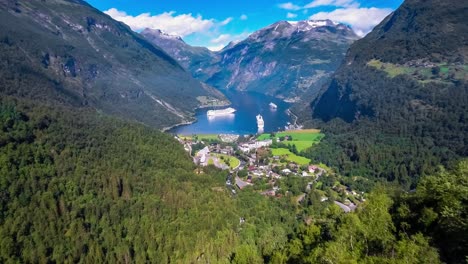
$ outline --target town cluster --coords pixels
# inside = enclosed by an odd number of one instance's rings
[[[217,138],[204,138],[201,136],[181,137],[175,136],[180,143],[184,145],[185,150],[189,152],[195,164],[200,167],[211,165],[215,166],[221,169],[230,171],[229,175],[226,180],[226,185],[231,192],[235,195],[239,191],[251,186],[260,192],[263,196],[280,197],[290,191],[282,189],[279,182],[289,177],[299,177],[303,178],[306,185],[304,190],[297,197],[297,202],[301,202],[306,196],[308,190],[323,177],[327,177],[328,173],[327,169],[315,164],[299,164],[290,161],[279,155],[272,155],[270,149],[274,141],[287,140],[287,137],[282,139],[278,138],[271,139],[259,140],[254,136],[243,136],[222,134],[217,136]],[[344,186],[335,186],[336,191],[343,194],[342,202],[336,200],[333,202],[346,212],[353,211],[356,207],[356,203],[363,200],[363,193],[358,193]],[[324,195],[321,202],[327,201],[328,197]],[[347,197],[352,197],[352,200]]]

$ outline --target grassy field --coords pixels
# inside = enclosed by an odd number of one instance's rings
[[[300,165],[305,165],[309,164],[311,160],[304,157],[298,156],[291,152],[287,149],[283,148],[279,148],[277,149],[272,149],[272,154],[275,156],[285,156],[285,158],[289,161],[294,162]]]
[[[388,76],[392,78],[401,75],[406,75],[411,76],[419,81],[423,83],[432,82],[439,82],[444,83],[451,82],[450,79],[453,78],[461,80],[467,80],[468,76],[467,65],[457,65],[444,63],[440,63],[435,66],[439,66],[439,73],[434,73],[431,67],[415,66],[410,67],[408,66],[382,62],[374,59],[368,62],[367,65],[386,72]]]
[[[219,157],[219,161],[223,162],[227,165],[232,169],[235,168],[240,165],[240,161],[238,158],[231,156],[223,154],[213,153],[211,154],[218,157]],[[229,164],[226,162],[229,158]],[[223,159],[220,158],[223,157]]]
[[[198,138],[198,139],[203,141],[204,140],[208,140],[206,141],[213,140],[220,140],[217,134],[198,134],[196,135],[176,135],[180,138],[184,140],[193,140],[194,138]]]
[[[287,141],[282,143],[289,144],[294,144],[299,152],[310,147],[314,144],[319,142],[325,135],[316,129],[306,129],[304,130],[295,130],[287,131],[276,133],[276,137],[292,136],[292,141]],[[260,135],[257,139],[262,140],[269,139],[271,134],[265,133]]]

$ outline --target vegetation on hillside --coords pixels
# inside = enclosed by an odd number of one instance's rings
[[[464,36],[468,29],[465,19],[466,1],[435,1],[408,0],[364,38],[353,44],[342,65],[337,71],[319,99],[312,103],[313,113],[302,114],[306,119],[317,118],[308,124],[320,127],[327,136],[322,140],[320,145],[314,145],[308,152],[307,156],[313,160],[322,162],[349,176],[362,176],[398,182],[407,188],[414,188],[420,176],[434,173],[440,164],[448,166],[453,162],[468,155],[468,83],[466,67],[467,46]],[[451,25],[449,29],[443,25]]]
[[[458,170],[426,178],[414,194],[401,194],[393,202],[382,190],[368,196],[368,201],[357,213],[345,214],[330,201],[320,201],[326,182],[312,187],[305,201],[299,204],[288,195],[282,198],[268,198],[249,188],[233,196],[224,189],[225,173],[209,166],[200,174],[194,174],[195,166],[180,144],[170,136],[141,125],[124,122],[89,111],[45,107],[32,102],[13,99],[2,99],[0,106],[0,220],[0,262],[134,262],[185,263],[194,261],[232,263],[295,263],[349,259],[356,261],[412,262],[424,252],[425,260],[436,263],[438,259],[437,251],[430,245],[438,245],[442,254],[459,261],[465,251],[466,211],[467,163],[461,163]],[[294,196],[300,194],[302,189],[292,188]],[[443,237],[451,237],[454,244],[444,241]],[[293,179],[302,179],[293,177],[284,184],[295,184]]]
[[[81,0],[59,0],[53,1],[27,0],[0,0],[0,87],[0,93],[76,107],[91,106],[105,113],[137,121],[160,128],[191,120],[194,109],[201,104],[196,98],[206,96],[224,101],[225,97],[218,91],[193,79],[177,62],[158,47],[153,45],[122,23],[118,22]]]

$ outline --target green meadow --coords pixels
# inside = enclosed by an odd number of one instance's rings
[[[292,136],[292,141],[286,141],[282,143],[295,145],[299,152],[306,149],[319,142],[325,135],[316,129],[307,129],[303,130],[294,130],[275,133],[277,138],[287,136]],[[271,138],[271,134],[265,133],[260,135],[257,139],[259,140],[263,140]]]
[[[272,149],[272,153],[274,156],[278,156],[283,157],[287,160],[291,162],[294,162],[300,165],[306,165],[310,163],[311,161],[310,159],[303,157],[297,155],[291,152],[287,149],[283,148],[278,148],[276,149]]]

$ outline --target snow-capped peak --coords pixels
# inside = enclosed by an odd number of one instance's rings
[[[327,24],[327,21],[314,21],[310,20],[306,22],[308,23],[307,24],[313,27],[314,28],[316,27],[327,26],[328,22]]]
[[[171,34],[159,29],[150,29],[148,28],[143,31],[148,32],[151,34],[156,35],[163,38],[167,39],[171,39],[176,40],[183,41],[181,37],[176,35]]]

